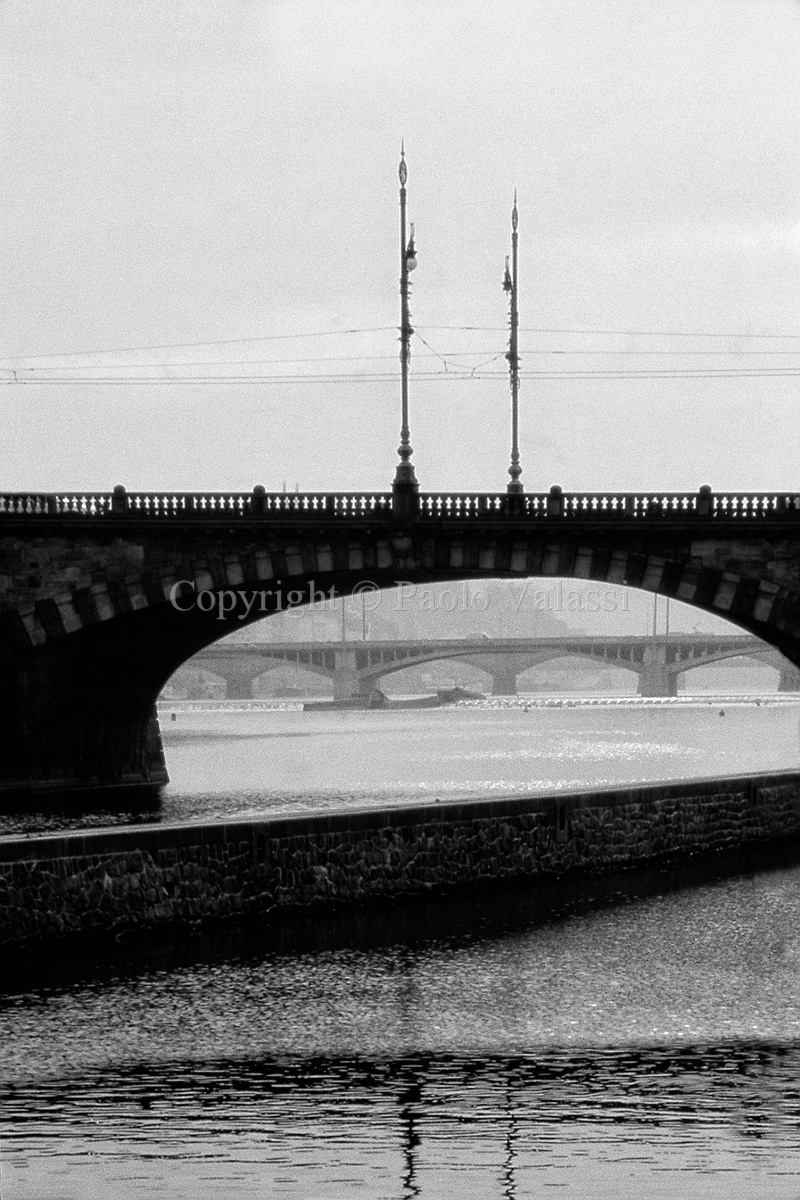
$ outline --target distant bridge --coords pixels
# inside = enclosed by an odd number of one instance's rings
[[[587,659],[607,667],[629,669],[638,675],[638,692],[645,696],[673,696],[678,694],[678,676],[684,672],[726,659],[745,656],[770,664],[780,672],[779,691],[800,690],[800,672],[764,642],[749,635],[724,636],[679,634],[666,637],[598,636],[567,635],[562,637],[507,639],[411,639],[353,642],[221,642],[205,649],[189,663],[225,679],[229,698],[250,698],[254,678],[280,665],[292,665],[333,681],[334,699],[366,698],[391,673],[425,663],[447,659],[477,666],[491,676],[493,695],[516,694],[518,674],[546,662],[569,657]]]
[[[121,486],[108,493],[15,493],[0,497],[0,790],[23,791],[131,784],[157,785],[167,779],[154,701],[180,664],[235,629],[289,604],[305,604],[319,594],[348,595],[366,580],[380,587],[482,578],[565,577],[636,588],[674,598],[730,621],[773,646],[800,667],[800,496],[790,492],[714,494],[707,486],[694,493],[568,493],[420,494],[413,488],[370,494],[282,494],[258,487],[247,493],[128,493]]]

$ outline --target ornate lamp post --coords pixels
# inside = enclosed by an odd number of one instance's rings
[[[517,303],[518,293],[518,220],[517,199],[515,191],[512,213],[512,246],[511,265],[509,269],[509,258],[506,259],[503,287],[510,299],[510,329],[509,350],[506,356],[509,366],[512,408],[512,428],[511,459],[508,473],[510,478],[507,488],[507,493],[522,493],[524,489],[520,480],[521,472],[519,448],[518,407],[519,377],[518,335],[519,316]]]
[[[393,512],[399,516],[413,516],[416,512],[419,487],[411,460],[413,452],[410,440],[408,386],[411,338],[414,332],[410,322],[409,301],[409,273],[417,266],[413,222],[410,228],[410,238],[406,239],[406,191],[407,169],[402,144],[399,169],[400,191],[400,349],[402,416],[398,451],[399,459],[393,484]]]

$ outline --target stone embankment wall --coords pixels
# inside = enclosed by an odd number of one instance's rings
[[[197,824],[132,827],[58,835],[0,838],[0,944],[22,944],[72,934],[111,934],[157,926],[191,927],[210,919],[264,917],[277,912],[443,890],[592,873],[800,837],[800,773],[786,773],[497,800],[471,800],[204,825]]]

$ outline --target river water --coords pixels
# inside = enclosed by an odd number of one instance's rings
[[[621,903],[544,917],[523,891],[304,921],[286,929],[216,933],[184,943],[25,964],[5,973],[0,998],[3,1200],[154,1197],[271,1196],[333,1200],[349,1197],[534,1197],[557,1189],[569,1197],[799,1197],[800,1189],[800,866],[790,864],[675,890],[666,876]],[[725,703],[536,709],[514,706],[389,713],[179,712],[165,726],[172,781],[151,819],[189,819],[443,795],[502,794],[554,787],[797,767],[798,705]]]

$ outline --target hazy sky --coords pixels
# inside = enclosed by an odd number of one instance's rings
[[[392,481],[399,430],[397,165],[404,137],[420,263],[413,278],[414,347],[410,413],[417,475],[426,489],[504,489],[508,462],[507,306],[501,285],[514,187],[519,193],[522,370],[551,374],[522,381],[522,477],[527,489],[564,488],[797,488],[800,323],[800,6],[792,0],[525,0],[519,2],[338,0],[7,0],[0,9],[3,169],[1,381],[50,378],[58,382],[3,386],[3,489],[216,488],[386,489]],[[176,379],[169,385],[94,383],[127,377]],[[191,381],[240,376],[273,379],[247,384]]]

